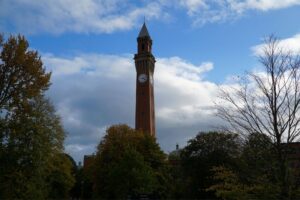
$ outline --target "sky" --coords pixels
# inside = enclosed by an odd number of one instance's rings
[[[127,124],[134,128],[135,106],[135,87],[136,75],[133,57],[137,50],[136,38],[145,19],[150,34],[153,41],[153,53],[156,59],[154,78],[157,140],[163,150],[167,153],[175,149],[176,144],[184,148],[188,140],[196,136],[198,132],[214,130],[224,123],[216,114],[214,104],[217,100],[220,87],[234,84],[235,77],[242,76],[247,71],[253,71],[261,68],[257,58],[260,53],[265,38],[272,34],[278,37],[281,44],[300,53],[300,0],[105,0],[0,0],[0,31],[7,36],[11,34],[21,34],[26,36],[32,50],[38,50],[47,71],[52,71],[51,86],[47,94],[55,106],[58,113],[61,117],[66,132],[65,149],[76,161],[81,161],[84,155],[95,153],[96,148],[108,127],[115,124]]]

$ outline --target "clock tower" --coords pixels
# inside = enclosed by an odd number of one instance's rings
[[[136,130],[140,130],[155,137],[155,119],[154,96],[154,86],[153,77],[155,65],[155,59],[152,53],[152,40],[150,36],[145,23],[144,23],[141,29],[137,39],[137,52],[134,57],[136,70],[136,103],[135,126]]]

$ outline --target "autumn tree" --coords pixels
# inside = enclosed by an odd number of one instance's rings
[[[95,194],[97,198],[112,199],[141,198],[143,196],[147,196],[147,198],[154,198],[154,199],[166,197],[167,191],[167,177],[165,168],[166,164],[166,158],[153,137],[147,134],[132,129],[126,125],[116,125],[107,129],[106,134],[103,139],[99,144],[95,162]]]
[[[63,151],[63,142],[65,137],[65,133],[61,124],[60,119],[49,99],[45,97],[44,93],[50,84],[50,73],[46,73],[40,57],[36,51],[28,50],[28,43],[23,36],[11,36],[5,41],[1,35],[0,38],[0,121],[0,199],[43,199],[52,197],[59,198],[64,198],[73,183],[73,178],[71,174],[71,166],[70,162],[62,157]],[[60,185],[59,192],[55,186],[59,183]],[[48,195],[54,192],[54,196]]]
[[[258,133],[263,134],[269,137],[274,148],[273,152],[276,156],[278,169],[277,176],[277,180],[280,186],[281,194],[280,199],[290,199],[292,182],[291,181],[292,174],[290,172],[287,156],[289,144],[299,139],[300,131],[299,125],[300,121],[300,57],[281,46],[278,39],[271,35],[262,47],[262,51],[259,60],[264,70],[260,72],[247,73],[246,77],[241,82],[237,87],[223,88],[220,95],[221,99],[217,106],[219,116],[226,120],[234,130],[241,134],[246,135],[250,133]]]
[[[0,109],[1,109],[22,104],[27,104],[29,100],[39,94],[48,89],[50,82],[49,82],[51,73],[46,73],[40,57],[37,51],[29,50],[29,45],[27,41],[24,36],[19,35],[16,37],[11,35],[5,42],[3,35],[0,35],[0,103]]]

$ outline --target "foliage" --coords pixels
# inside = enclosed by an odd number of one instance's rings
[[[299,139],[300,133],[299,125],[300,121],[300,57],[285,49],[284,50],[275,36],[269,36],[262,48],[262,54],[258,57],[264,71],[261,72],[247,73],[238,86],[222,89],[220,97],[221,102],[217,103],[218,112],[219,116],[224,119],[238,132],[243,135],[251,133],[259,133],[268,136],[271,140],[275,148],[273,152],[277,159],[278,171],[276,174],[278,178],[278,183],[281,189],[281,199],[290,199],[291,190],[294,184],[292,179],[293,175],[290,172],[288,160],[287,148],[289,144]],[[288,145],[283,145],[284,142]]]
[[[0,51],[1,49],[0,58],[0,109],[7,107],[26,105],[30,99],[40,94],[44,91],[47,90],[50,84],[50,73],[45,73],[41,59],[37,51],[28,50],[29,45],[27,41],[24,36],[18,35],[17,37],[11,36],[5,42],[3,36],[4,35],[0,35]]]
[[[3,36],[0,36],[1,45],[0,62],[0,164],[0,199],[42,199],[50,197],[66,197],[67,192],[73,183],[73,178],[71,174],[71,163],[63,157],[63,143],[65,136],[59,117],[50,101],[44,96],[44,92],[50,84],[50,73],[46,73],[40,58],[37,52],[28,50],[28,43],[23,36],[10,36],[7,41],[4,41]],[[60,184],[60,191],[57,190],[56,184]],[[48,196],[55,191],[54,196]]]
[[[264,176],[269,178],[269,184],[273,182],[274,183],[276,179],[276,172],[278,169],[278,165],[274,153],[274,147],[270,138],[263,134],[257,133],[251,133],[247,138],[243,147],[242,155],[241,156],[241,161],[244,163],[241,167],[244,172],[246,178],[248,183],[252,181],[257,177]]]
[[[48,194],[48,198],[54,199],[63,198],[68,198],[69,196],[69,192],[74,184],[75,182],[75,175],[74,166],[69,156],[65,154],[56,154],[53,161],[49,164],[50,173],[47,177],[47,184],[49,189]]]
[[[212,171],[214,174],[214,179],[215,179],[217,183],[211,186],[206,190],[209,191],[216,191],[216,196],[228,200],[243,200],[250,199],[249,195],[248,193],[250,189],[249,187],[245,187],[240,181],[237,175],[226,167],[218,166],[220,167],[214,167],[213,166]]]
[[[65,158],[63,161],[61,156],[63,145],[64,133],[58,117],[54,112],[52,105],[44,97],[41,96],[35,97],[34,101],[31,101],[31,110],[29,113],[19,112],[14,113],[10,120],[6,121],[6,127],[2,127],[2,130],[5,134],[5,141],[2,145],[1,154],[1,169],[3,176],[1,176],[1,193],[7,198],[22,198],[29,199],[34,197],[45,198],[52,188],[47,185],[47,177],[56,173],[62,173],[59,175],[65,174],[64,181],[69,181],[66,186],[68,188],[72,181],[70,173],[71,169],[71,165]],[[54,181],[54,177],[50,180]]]
[[[138,198],[144,195],[153,198],[162,198],[166,196],[167,190],[166,158],[153,137],[140,131],[136,131],[125,125],[115,125],[107,129],[106,133],[107,133],[99,145],[95,163],[95,191],[97,197],[106,199],[117,198]]]
[[[250,134],[245,142],[240,159],[239,167],[234,170],[227,168],[229,167],[220,166],[212,168],[214,174],[213,176],[216,181],[216,183],[208,188],[208,191],[215,191],[217,196],[223,199],[278,199],[280,190],[276,180],[276,159],[272,153],[274,148],[270,140],[267,136],[257,133]]]
[[[229,169],[225,167],[219,166],[220,167],[215,167],[211,170],[214,172],[214,179],[218,182],[207,189],[209,191],[216,191],[216,196],[228,200],[242,200],[263,199],[274,199],[274,200],[278,199],[278,194],[279,188],[275,185],[271,183],[265,175],[261,175],[252,182],[244,182],[241,178],[240,174]]]
[[[223,165],[232,168],[236,168],[238,165],[238,158],[240,154],[240,142],[238,136],[234,134],[217,132],[211,132],[205,133],[201,132],[194,139],[190,140],[185,148],[181,150],[181,165],[183,172],[183,178],[178,180],[185,180],[182,184],[184,191],[183,198],[198,199],[198,198],[207,199],[215,198],[214,192],[205,190],[214,183],[212,179],[213,174],[211,170],[212,167],[217,166]]]

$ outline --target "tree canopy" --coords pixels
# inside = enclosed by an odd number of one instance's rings
[[[39,55],[37,51],[29,50],[29,45],[25,37],[20,35],[16,36],[11,36],[5,41],[3,35],[0,35],[0,103],[0,109],[3,109],[5,107],[18,106],[27,104],[29,100],[37,95],[41,94],[43,91],[47,90],[50,84],[50,79],[51,73],[46,73],[43,64]]]
[[[95,163],[95,192],[97,197],[106,199],[111,198],[117,199],[122,198],[139,198],[143,196],[154,198],[162,198],[166,196],[167,188],[166,160],[166,156],[160,149],[154,138],[147,134],[132,129],[126,125],[115,125],[107,129],[106,134],[98,146]]]
[[[63,155],[63,143],[65,135],[60,119],[49,99],[45,97],[44,93],[50,84],[50,73],[46,73],[40,57],[36,51],[28,50],[28,43],[24,37],[20,36],[10,36],[5,42],[3,36],[0,37],[0,120],[0,199],[34,199],[57,198],[65,198],[74,181],[71,172],[71,163]],[[59,188],[56,186],[59,182]]]
[[[238,135],[229,133],[213,132],[200,132],[197,136],[189,141],[187,146],[180,151],[180,166],[182,173],[181,177],[177,177],[177,180],[179,180],[178,187],[183,188],[181,198],[196,199],[200,198],[205,199],[215,198],[214,192],[209,191],[205,190],[215,182],[212,179],[213,173],[211,169],[216,166],[227,166],[230,168],[236,168],[238,160],[240,153],[241,146]]]

